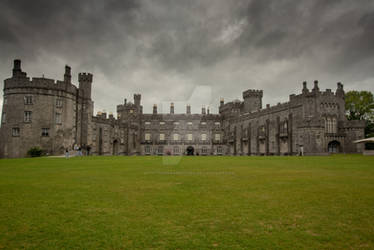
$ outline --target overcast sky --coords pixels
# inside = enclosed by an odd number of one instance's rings
[[[215,113],[221,96],[227,101],[241,97],[243,91],[251,88],[264,90],[263,105],[287,101],[290,93],[300,93],[302,83],[305,79],[311,89],[315,79],[319,80],[321,89],[336,89],[336,83],[340,80],[348,91],[353,89],[374,91],[374,0],[351,1],[321,0],[187,0],[107,0],[85,1],[67,0],[63,1],[41,0],[0,0],[0,79],[8,78],[11,74],[13,59],[18,58],[22,60],[22,68],[32,77],[39,77],[44,74],[46,78],[62,79],[65,63],[72,67],[73,79],[76,84],[78,72],[90,72],[94,74],[93,97],[96,112],[104,109],[108,112],[115,112],[116,105],[122,103],[124,98],[131,100],[134,93],[141,93],[144,112],[151,112],[153,103],[176,102],[176,111],[185,112],[184,102],[191,103],[193,112],[200,112],[202,104],[209,105]]]

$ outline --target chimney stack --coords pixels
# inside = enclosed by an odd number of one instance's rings
[[[174,104],[173,101],[170,105],[170,114],[174,114]]]
[[[191,114],[191,107],[188,103],[186,107],[186,112],[187,114]]]
[[[153,114],[157,114],[157,104],[154,104],[153,107]]]

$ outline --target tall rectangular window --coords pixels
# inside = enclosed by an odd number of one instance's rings
[[[151,139],[151,134],[150,133],[146,133],[145,135],[145,139],[146,141],[150,141]]]
[[[165,139],[165,134],[160,134],[159,137],[160,141],[164,141]]]
[[[16,127],[18,128],[12,128],[12,135],[13,137],[17,137],[20,136],[20,128]]]
[[[146,145],[145,148],[145,152],[146,154],[150,154],[151,153],[151,149],[149,145]]]
[[[32,118],[32,112],[30,111],[25,111],[24,114],[24,122],[31,122]]]
[[[187,139],[188,141],[192,141],[193,139],[193,138],[192,134],[187,134]]]
[[[56,113],[56,124],[61,124],[62,123],[61,114],[62,113]]]
[[[63,102],[62,99],[58,98],[57,100],[56,98],[56,107],[62,107],[63,106]]]
[[[42,136],[44,137],[48,137],[49,135],[49,128],[42,128]]]
[[[33,97],[29,95],[28,96],[24,96],[24,103],[25,105],[29,105],[33,104]]]
[[[2,123],[6,123],[6,114],[7,113],[3,112],[1,121]]]
[[[219,134],[215,134],[215,141],[220,141],[221,137],[221,135]]]
[[[176,141],[180,140],[179,139],[179,134],[174,134],[173,136],[173,140]]]
[[[207,134],[201,134],[201,139],[202,141],[206,141],[207,139]]]
[[[7,105],[7,97],[5,96],[3,100],[3,105]]]

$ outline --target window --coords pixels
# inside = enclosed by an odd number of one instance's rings
[[[24,99],[24,103],[25,105],[29,105],[33,104],[33,100],[32,96],[25,96]]]
[[[328,117],[325,120],[325,132],[328,133],[337,133],[337,121],[335,117],[332,118]]]
[[[7,105],[7,97],[5,96],[3,100],[3,105]]]
[[[336,133],[337,131],[337,129],[336,118],[332,118],[332,133]]]
[[[161,122],[158,124],[162,125],[165,125],[165,122]]]
[[[215,122],[215,124],[214,122],[215,126],[220,126],[220,122]]]
[[[61,113],[56,113],[56,124],[61,124],[62,122],[61,117]]]
[[[187,139],[188,141],[192,141],[193,139],[193,138],[192,134],[187,134]]]
[[[145,148],[145,152],[146,154],[150,154],[151,153],[151,149],[149,145],[146,145]]]
[[[3,112],[1,122],[4,123],[6,122],[6,114],[7,113]]]
[[[176,126],[180,124],[179,122],[174,122],[174,126],[175,124]]]
[[[223,146],[218,146],[217,149],[217,154],[222,154],[222,150],[223,152],[222,147]]]
[[[145,139],[146,141],[150,141],[151,139],[151,134],[150,133],[146,133],[145,135]]]
[[[206,141],[207,139],[207,134],[201,134],[201,139],[202,141]]]
[[[179,139],[179,134],[173,134],[173,139],[174,141],[178,141]]]
[[[206,125],[208,123],[204,122],[201,122],[201,125]]]
[[[12,128],[12,135],[13,137],[17,137],[20,136],[20,128]]]
[[[145,122],[146,127],[147,126],[151,125],[151,122]]]
[[[164,141],[165,139],[165,134],[160,134],[159,138],[161,140],[159,141]]]
[[[158,149],[157,153],[161,155],[162,153],[163,155],[163,146],[159,146]]]
[[[221,135],[219,134],[215,134],[215,141],[220,141],[221,137]]]
[[[31,115],[32,117],[32,112],[30,111],[25,111],[24,114],[24,122],[31,122],[31,117],[32,119]]]
[[[132,109],[130,109],[129,112],[131,114],[135,111]]]
[[[188,126],[192,126],[193,123],[191,122],[187,122],[187,123]]]
[[[49,135],[49,128],[42,128],[42,136],[44,137],[48,137]]]
[[[203,154],[207,154],[208,151],[207,147],[202,147],[201,151],[202,153]]]
[[[62,107],[63,106],[63,102],[62,99],[58,98],[57,100],[56,98],[56,107]]]
[[[179,154],[180,152],[180,148],[177,146],[176,145],[173,149],[173,153],[175,154]]]

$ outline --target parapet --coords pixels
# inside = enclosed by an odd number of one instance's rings
[[[263,90],[258,90],[250,89],[245,91],[244,90],[243,95],[244,100],[245,98],[254,97],[258,97],[262,98],[263,96]]]
[[[93,78],[93,75],[90,73],[79,73],[78,76],[78,81],[81,82],[92,82]]]

